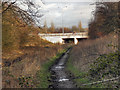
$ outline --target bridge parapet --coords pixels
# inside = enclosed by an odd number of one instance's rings
[[[44,34],[39,33],[40,36],[79,36],[77,35],[82,36],[88,36],[88,32],[83,32],[79,33],[54,33],[50,34],[52,33]]]

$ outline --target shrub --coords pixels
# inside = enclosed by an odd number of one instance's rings
[[[119,76],[120,69],[119,62],[119,58],[118,57],[120,56],[120,52],[116,51],[117,52],[106,54],[100,55],[96,60],[91,66],[90,71],[89,69],[90,78],[93,79],[97,79],[110,78]]]

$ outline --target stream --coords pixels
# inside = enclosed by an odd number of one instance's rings
[[[52,76],[50,77],[52,77],[52,81],[50,81],[54,84],[52,86],[51,84],[52,88],[76,88],[76,86],[70,78],[68,74],[65,70],[65,64],[67,61],[69,54],[69,53],[71,49],[69,49],[58,61],[58,62],[53,65],[50,70],[52,72]]]

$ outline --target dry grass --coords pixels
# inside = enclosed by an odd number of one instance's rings
[[[56,55],[56,53],[57,53],[64,48],[64,46],[58,45],[52,45],[54,46],[46,47],[28,47],[24,48],[23,52],[24,50],[23,54],[27,54],[26,55],[24,58],[23,57],[21,61],[16,61],[8,67],[3,66],[3,87],[6,88],[18,88],[20,87],[18,78],[21,77],[25,77],[29,76],[33,78],[33,79],[36,77],[34,77],[37,71],[40,70],[41,64],[48,60],[52,57]],[[13,61],[15,60],[11,60],[11,57],[10,60],[7,57],[6,61],[7,60],[12,62]],[[20,53],[18,56],[20,57]],[[3,60],[4,62],[4,59]]]
[[[88,40],[82,41],[76,46],[72,49],[71,53],[70,58],[72,61],[74,66],[80,70],[81,71],[88,71],[89,69],[89,65],[94,61],[95,61],[98,56],[102,54],[106,54],[112,52],[113,52],[118,48],[111,47],[113,46],[109,47],[109,45],[113,44],[111,45],[118,45],[118,36],[113,33],[110,34],[101,38],[99,38],[95,40]]]

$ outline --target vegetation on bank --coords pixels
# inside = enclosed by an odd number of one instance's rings
[[[59,53],[55,54],[57,55],[51,58],[49,58],[51,59],[45,62],[41,65],[41,69],[36,73],[36,77],[37,77],[35,80],[35,84],[37,88],[48,88],[49,86],[50,85],[51,85],[50,81],[51,77],[50,79],[51,74],[49,70],[50,68],[55,62],[57,60],[64,54],[62,53],[65,53],[67,49],[63,49],[65,50],[61,50]]]
[[[90,76],[89,75],[90,80],[94,81],[98,80],[97,81],[108,79],[111,79],[119,77],[118,79],[111,81],[108,80],[108,81],[102,84],[104,88],[108,88],[106,87],[113,88],[119,88],[119,84],[120,84],[119,80],[120,76],[119,78],[120,74],[120,68],[119,64],[120,62],[119,60],[120,52],[116,51],[117,52],[106,54],[100,55],[90,67],[90,68],[89,72],[88,72]]]
[[[71,72],[75,78],[74,80],[76,83],[78,87],[83,88],[114,88],[118,88],[120,83],[119,82],[119,78],[118,80],[120,70],[119,61],[119,57],[120,53],[117,48],[118,48],[117,43],[117,39],[116,35],[112,34],[95,40],[88,40],[80,42],[78,46],[73,47],[73,49],[70,54],[70,56],[67,63],[67,70]],[[118,78],[114,80],[110,80],[108,79],[113,79],[116,78]],[[108,80],[109,81],[105,81],[104,83],[104,80]],[[112,39],[109,38],[111,37]],[[91,84],[94,83],[96,84]],[[101,82],[102,80],[103,82]],[[111,43],[113,44],[110,44]],[[74,57],[75,56],[77,57]]]
[[[89,35],[90,39],[85,41],[81,41],[77,46],[73,47],[68,61],[67,68],[75,77],[80,77],[73,80],[77,83],[78,87],[82,87],[87,88],[85,87],[94,88],[119,88],[119,81],[120,71],[119,60],[120,52],[118,51],[119,47],[118,43],[119,43],[118,39],[119,35],[119,29],[118,25],[119,21],[118,15],[119,15],[118,7],[120,3],[120,2],[96,2],[96,9],[94,12],[94,18],[90,21],[89,26]],[[113,78],[118,78],[115,80],[108,80],[111,79],[115,79]],[[107,80],[106,82],[102,82],[102,83],[100,82],[105,80]],[[70,67],[73,66],[73,68]],[[81,74],[82,72],[82,76]],[[93,83],[94,81],[94,85]],[[95,83],[96,82],[98,83]]]
[[[65,53],[67,49],[65,49],[60,51],[53,57],[52,57],[48,60],[42,63],[42,64],[39,70],[38,70],[34,76],[29,76],[31,75],[26,76],[22,76],[18,77],[18,82],[20,87],[23,88],[48,88],[49,86],[50,84],[51,86],[50,79],[51,74],[49,70],[50,68],[55,62],[57,60],[64,54],[62,53]]]
[[[19,86],[19,88],[23,87],[21,88],[34,87],[32,88],[36,87],[36,84],[33,84],[33,82],[36,78],[36,74],[38,70],[39,71],[42,70],[43,64],[43,63],[48,62],[49,62],[50,58],[51,58],[57,54],[55,53],[57,53],[64,49],[66,47],[59,45],[54,45],[56,46],[42,47],[28,47],[26,48],[24,53],[26,53],[25,57],[24,58],[18,57],[17,59],[13,60],[12,59],[10,60],[8,59],[3,61],[4,64],[4,62],[8,63],[12,61],[13,61],[15,62],[10,64],[12,65],[8,66],[3,66],[2,69],[3,74],[2,72],[3,79],[2,84],[4,88],[18,88]],[[48,52],[51,51],[52,53]],[[39,83],[41,83],[40,81]],[[28,78],[29,77],[31,78]]]
[[[106,53],[106,55],[102,55],[96,59],[94,63],[90,65],[92,66],[88,67],[90,68],[89,71],[86,72],[85,70],[85,72],[81,71],[77,68],[73,66],[72,62],[73,61],[69,59],[67,63],[67,70],[71,73],[72,73],[74,77],[73,81],[76,83],[78,88],[119,88],[119,77],[118,79],[119,75],[120,70],[119,67],[120,69],[119,65],[119,61],[118,57],[120,54],[120,53],[116,52],[115,53],[111,53],[107,55]],[[117,79],[115,79],[116,77]],[[108,81],[105,81],[106,80]]]
[[[66,66],[66,70],[69,71],[69,72],[73,78],[73,80],[79,89],[79,87],[82,87],[82,84],[87,83],[89,83],[90,82],[88,78],[87,77],[87,72],[82,72],[71,63],[73,63],[71,58],[69,58],[67,63]]]

